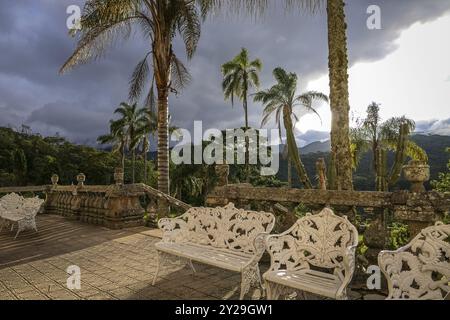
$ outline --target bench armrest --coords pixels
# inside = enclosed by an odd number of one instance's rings
[[[186,228],[186,223],[183,219],[179,217],[180,218],[165,218],[161,219],[158,221],[158,225],[159,229],[161,229],[163,233],[162,241],[165,242],[176,242],[181,240],[182,236],[183,233]]]
[[[346,289],[352,280],[355,269],[355,264],[356,258],[355,260],[356,250],[358,246],[359,245],[352,245],[346,249],[343,258],[344,276],[342,280],[342,283],[338,290],[337,295],[338,298],[344,297],[346,293]]]
[[[268,235],[269,237],[269,233],[261,233],[257,235],[253,241],[253,243],[254,253],[252,259],[242,268],[246,268],[246,267],[251,265],[258,264],[262,257],[265,251],[265,240]]]

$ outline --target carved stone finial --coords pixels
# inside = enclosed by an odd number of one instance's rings
[[[116,185],[123,185],[124,183],[124,172],[122,168],[120,167],[116,167],[118,168],[115,168],[114,176],[114,180]]]
[[[57,174],[53,174],[51,177],[51,181],[53,186],[56,186],[58,184],[59,180],[59,176]]]
[[[409,164],[403,167],[403,172],[405,179],[411,183],[410,191],[416,193],[426,192],[424,185],[425,182],[429,181],[430,177],[430,167],[427,163],[420,161],[416,161],[414,160],[409,162]]]
[[[78,187],[83,187],[84,185],[85,179],[86,181],[86,177],[83,173],[79,173],[76,178],[78,183]]]

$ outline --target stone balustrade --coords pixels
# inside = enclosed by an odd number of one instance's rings
[[[281,222],[278,226],[278,231],[283,231],[295,222],[294,209],[298,204],[304,204],[314,212],[319,212],[324,206],[330,206],[338,213],[345,215],[354,221],[356,212],[371,221],[369,227],[363,230],[365,244],[369,247],[366,255],[371,262],[375,261],[379,251],[386,249],[389,232],[387,228],[387,220],[393,220],[408,224],[411,239],[423,229],[441,220],[450,213],[450,193],[426,192],[422,184],[429,179],[429,167],[424,163],[410,162],[405,168],[405,178],[412,183],[410,191],[379,192],[340,191],[326,190],[324,181],[319,184],[318,189],[308,190],[302,189],[253,187],[247,184],[229,185],[226,177],[219,177],[218,181],[222,182],[207,197],[207,206],[223,206],[232,201],[238,207],[255,210],[270,211],[277,215]],[[215,172],[219,175],[224,175],[229,172],[222,166]],[[318,163],[318,168],[322,168],[324,164]]]
[[[101,225],[113,229],[120,229],[122,228],[143,225],[143,220],[144,210],[141,205],[140,198],[144,193],[137,191],[129,186],[123,185],[101,186],[88,186],[84,185],[72,186],[54,186],[47,191],[47,200],[45,206],[45,212],[47,213],[60,215],[68,218],[82,221],[91,224]]]

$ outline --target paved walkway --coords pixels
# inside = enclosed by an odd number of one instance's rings
[[[39,233],[25,231],[14,241],[14,234],[7,230],[0,231],[0,300],[11,299],[219,299],[237,299],[239,294],[240,275],[218,269],[196,264],[197,273],[193,276],[189,268],[173,266],[163,269],[155,286],[151,285],[156,266],[156,252],[153,245],[158,239],[155,235],[155,231],[143,227],[124,230],[112,230],[68,220],[62,217],[49,215],[39,215],[38,220]],[[68,290],[67,285],[67,268],[73,264],[81,268],[81,290]],[[258,298],[261,292],[257,289],[251,291],[247,298]]]

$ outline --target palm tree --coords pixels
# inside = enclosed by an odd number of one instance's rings
[[[386,191],[397,183],[400,177],[402,167],[405,162],[407,156],[415,160],[428,161],[427,153],[415,143],[407,138],[415,129],[415,125],[414,121],[405,117],[395,117],[383,122],[379,113],[380,109],[379,104],[374,102],[367,108],[367,117],[361,121],[358,127],[351,130],[351,134],[353,167],[357,167],[362,154],[370,150],[373,156],[373,170],[376,176],[376,189],[379,191]],[[387,172],[387,155],[388,151],[395,152],[395,159],[389,174]]]
[[[77,47],[74,52],[61,68],[61,72],[65,72],[76,65],[86,63],[90,60],[102,57],[110,45],[120,38],[125,39],[129,37],[133,26],[140,28],[143,33],[143,39],[149,43],[149,50],[135,68],[130,83],[130,100],[134,102],[143,93],[149,74],[149,61],[152,65],[153,75],[152,88],[155,83],[157,91],[158,141],[158,189],[167,194],[169,193],[169,180],[168,101],[169,93],[185,86],[190,78],[186,68],[176,56],[172,47],[173,40],[178,33],[183,41],[188,59],[192,57],[196,49],[200,34],[200,14],[196,3],[200,4],[200,12],[204,14],[211,4],[211,0],[87,0],[81,19],[82,30]],[[147,100],[149,100],[153,90],[149,90]]]
[[[102,135],[97,138],[97,142],[101,144],[106,145],[104,144],[112,145],[112,154],[120,154],[120,161],[123,172],[125,167],[126,146],[127,142],[124,130],[117,121],[111,120],[110,123],[110,133],[108,134]]]
[[[252,87],[259,87],[259,73],[262,69],[262,63],[258,58],[250,62],[248,50],[244,48],[242,48],[240,53],[230,61],[222,65],[222,73],[224,78],[223,81],[222,86],[224,94],[226,100],[230,99],[233,106],[235,96],[241,100],[242,100],[245,117],[245,130],[249,130],[248,115],[248,98],[249,92]],[[246,138],[245,151],[245,170],[247,183],[249,178],[249,143]]]
[[[120,118],[115,122],[118,127],[123,131],[126,138],[128,150],[131,151],[132,157],[132,183],[135,184],[135,170],[136,150],[142,138],[143,123],[148,122],[148,119],[146,109],[144,108],[139,109],[136,103],[132,105],[122,102],[119,107],[115,111],[114,113],[120,115]]]
[[[314,101],[323,101],[328,102],[328,97],[322,93],[313,91],[307,92],[301,95],[296,95],[297,85],[297,75],[294,73],[288,73],[281,68],[277,68],[272,72],[278,84],[265,91],[260,91],[254,95],[254,101],[263,103],[265,108],[262,125],[266,125],[271,116],[275,113],[275,122],[281,132],[281,119],[283,119],[283,124],[286,132],[288,152],[289,158],[293,161],[300,179],[304,187],[308,189],[312,189],[312,185],[300,157],[294,134],[294,129],[293,118],[296,123],[299,120],[294,111],[295,108],[300,106],[317,114],[317,112],[312,106]]]
[[[226,100],[231,99],[232,104],[234,104],[234,98],[236,97],[242,100],[245,117],[245,128],[249,129],[248,118],[248,95],[252,87],[258,88],[260,83],[259,78],[259,73],[262,69],[262,63],[258,58],[250,62],[248,50],[244,48],[242,48],[240,53],[230,61],[222,65],[222,73],[224,78],[223,81],[222,86]]]
[[[345,4],[344,0],[284,0],[285,3],[289,9],[295,6],[299,6],[303,9],[312,13],[320,12],[326,3],[328,22],[328,38],[329,56],[328,60],[330,88],[330,107],[332,115],[331,134],[331,142],[332,146],[331,159],[331,169],[330,186],[332,189],[345,190],[353,190],[352,171],[351,152],[349,134],[350,136],[349,113],[350,107],[349,103],[348,82],[348,60],[345,11]],[[262,14],[269,5],[269,1],[265,0],[209,0],[205,8],[212,11],[223,8],[227,5],[233,12],[238,11],[246,11],[257,15]]]
[[[147,183],[147,161],[148,157],[147,156],[150,149],[149,142],[149,136],[157,131],[157,125],[156,116],[148,109],[144,109],[143,116],[139,118],[139,122],[137,130],[138,139],[142,149],[141,150],[143,156],[144,164],[144,182]]]

